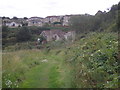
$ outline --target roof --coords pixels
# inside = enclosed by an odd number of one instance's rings
[[[12,20],[10,21],[5,22],[8,23],[14,23],[12,22],[16,23],[21,24],[21,21],[17,20]]]
[[[40,34],[43,34],[43,32],[46,36],[50,35],[50,31],[44,31]]]
[[[61,16],[48,16],[45,18],[51,18],[55,17],[56,18]]]
[[[42,17],[38,17],[34,16],[36,17],[30,17],[29,19],[33,18],[44,19]]]
[[[22,18],[17,18],[19,19],[4,19],[3,21],[7,22],[8,23],[13,23],[11,22],[20,23],[24,22],[26,21]]]
[[[41,32],[43,33],[47,36],[52,35],[52,36],[56,34],[60,37],[62,37],[60,38],[64,37],[65,34],[66,33],[60,30],[50,30],[49,31],[45,31]]]
[[[64,37],[65,34],[66,33],[61,30],[51,30],[51,32],[53,35],[56,34],[60,37],[62,37],[60,38]]]

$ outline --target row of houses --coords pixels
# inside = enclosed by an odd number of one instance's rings
[[[37,17],[33,17],[26,19],[21,18],[15,19],[3,19],[3,25],[5,25],[9,27],[20,27],[24,25],[31,26],[40,26],[41,27],[45,25],[56,25],[60,26],[58,25],[63,26],[69,26],[69,21],[72,15],[66,15],[64,16],[48,16],[45,18]]]
[[[22,18],[14,19],[4,18],[6,19],[2,19],[2,25],[4,25],[10,27],[22,27],[23,25],[24,24],[28,22]]]

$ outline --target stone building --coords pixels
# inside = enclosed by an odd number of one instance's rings
[[[40,35],[44,37],[45,38],[47,42],[52,41],[56,41],[67,40],[71,40],[73,42],[75,39],[75,31],[64,32],[61,30],[46,30],[48,31],[43,31]]]

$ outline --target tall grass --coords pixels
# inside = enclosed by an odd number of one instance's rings
[[[24,81],[24,74],[25,72],[30,70],[30,68],[35,67],[33,66],[39,65],[41,58],[40,56],[43,56],[41,52],[42,51],[34,50],[20,50],[22,51],[18,51],[5,53],[4,52],[2,60],[3,62],[3,67],[2,65],[3,69],[3,87],[18,87],[18,83],[22,81],[23,79]],[[9,85],[9,82],[13,82],[11,83]]]

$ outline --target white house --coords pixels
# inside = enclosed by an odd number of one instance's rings
[[[43,18],[39,17],[32,17],[27,20],[28,24],[28,26],[41,26],[42,28],[43,24]]]
[[[43,26],[43,22],[42,21],[38,21],[30,20],[32,21],[28,21],[28,26],[41,26],[42,27]]]
[[[11,27],[21,27],[23,25],[21,23],[17,23],[13,21],[14,22],[10,22],[6,23],[6,26]]]
[[[63,26],[69,26],[69,22],[71,15],[67,15],[63,17]]]

